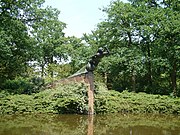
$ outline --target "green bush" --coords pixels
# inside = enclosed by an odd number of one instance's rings
[[[61,85],[55,89],[51,89],[42,91],[41,92],[30,95],[23,95],[25,94],[17,95],[8,95],[6,96],[2,93],[0,96],[2,95],[2,97],[0,101],[0,114],[5,114],[24,113],[22,112],[29,113],[31,112],[36,113],[76,113],[80,114],[87,113],[87,86],[82,83],[74,83],[76,84],[62,85]]]
[[[17,94],[30,94],[34,93],[39,92],[40,88],[43,86],[44,82],[44,80],[40,78],[31,78],[27,79],[20,77],[15,78],[17,79],[11,80],[7,80],[2,84],[4,85],[0,87],[4,88],[2,89],[10,93]]]
[[[5,91],[0,93],[0,114],[28,113],[66,113],[83,114],[87,114],[88,108],[87,85],[80,83],[73,83],[66,85],[59,85],[58,88],[45,90],[38,93],[35,93],[31,95],[27,95],[23,94],[19,95],[18,94],[14,95],[10,95]],[[180,98],[173,98],[168,96],[154,95],[142,93],[137,93],[125,91],[121,93],[113,90],[108,91],[104,84],[99,83],[95,85],[95,96],[94,109],[96,114],[109,113],[156,113],[171,114],[175,114],[180,115]]]
[[[114,91],[110,91],[107,93],[103,93],[96,95],[95,103],[96,107],[96,112],[99,113],[107,113],[111,112],[113,113],[117,112],[126,113],[155,113],[174,114],[180,114],[180,98],[174,98],[167,96],[156,95],[141,93],[136,93],[132,92],[124,91],[121,93]]]

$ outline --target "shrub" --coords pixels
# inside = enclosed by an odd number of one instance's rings
[[[66,113],[83,114],[88,112],[88,107],[87,86],[82,83],[73,83],[66,85],[59,85],[58,88],[45,90],[38,93],[35,93],[31,95],[27,95],[23,94],[19,95],[18,94],[14,95],[8,95],[5,91],[0,93],[0,114],[28,113]],[[95,85],[95,98],[94,109],[96,114],[105,113],[151,113],[175,114],[180,114],[180,98],[174,98],[167,96],[156,95],[141,93],[136,93],[125,91],[121,93],[113,90],[108,91],[104,84],[99,83]]]
[[[3,84],[2,88],[6,91],[10,93],[17,94],[30,94],[34,93],[39,92],[40,88],[43,86],[44,82],[44,80],[40,78],[31,78],[27,79],[20,77],[18,77],[13,80],[6,80]]]

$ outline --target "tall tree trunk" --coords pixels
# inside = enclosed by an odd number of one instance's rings
[[[104,74],[104,82],[106,85],[108,89],[108,90],[112,90],[113,84],[112,86],[113,82],[111,76],[110,78],[110,73],[109,75],[106,71]]]
[[[44,68],[45,70],[44,65],[43,63],[41,66],[41,78],[45,77],[44,76]]]
[[[177,64],[175,59],[174,58],[172,65],[173,63],[172,67],[173,65],[171,73],[171,87],[173,91],[173,95],[176,96],[177,96],[177,85],[176,81],[177,77],[176,79],[177,74],[176,76],[177,66]]]
[[[129,32],[127,32],[128,38],[129,39],[128,42],[128,47],[130,47],[132,43],[131,33]]]
[[[134,73],[134,72],[133,70],[132,79],[132,91],[135,92],[136,92],[136,77]]]
[[[54,73],[53,69],[51,69],[50,74],[52,78],[54,77]],[[51,56],[50,60],[50,64],[53,64],[53,56]]]

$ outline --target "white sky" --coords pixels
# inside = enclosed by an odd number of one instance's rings
[[[106,6],[109,5],[112,0],[46,0],[45,5],[48,5],[54,7],[52,8],[56,8],[61,11],[59,18],[60,20],[61,21],[67,24],[67,28],[63,31],[66,33],[66,36],[73,36],[80,37],[84,34],[82,33],[89,33],[97,27],[95,26],[105,18],[105,14],[98,8],[108,7]],[[127,2],[127,0],[122,0],[125,2]]]

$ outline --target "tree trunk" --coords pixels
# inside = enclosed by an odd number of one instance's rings
[[[129,32],[127,32],[128,38],[129,39],[128,42],[128,47],[130,47],[132,43],[131,33]]]
[[[50,74],[52,79],[54,76],[54,72],[52,68],[51,69]],[[50,60],[50,64],[53,64],[53,56],[51,56]]]
[[[173,95],[176,96],[177,96],[177,87],[176,78],[177,74],[176,76],[177,65],[175,64],[177,64],[175,58],[173,61],[173,67],[171,73],[171,87],[173,91]]]
[[[132,91],[135,92],[136,92],[136,77],[133,69],[132,74]]]
[[[108,73],[105,73],[106,79],[105,78],[106,82],[106,85],[109,90],[113,89],[112,88],[112,83],[113,83],[112,79]]]
[[[42,64],[41,67],[41,78],[45,77],[44,76],[44,64]]]

